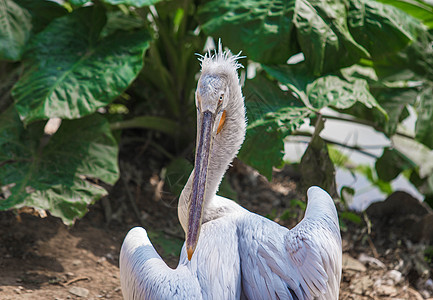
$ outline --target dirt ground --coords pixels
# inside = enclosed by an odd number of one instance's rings
[[[118,261],[121,244],[129,228],[143,224],[150,233],[151,239],[170,266],[176,266],[178,256],[183,240],[183,232],[177,220],[177,198],[166,191],[157,165],[150,166],[147,173],[128,164],[122,164],[122,177],[107,197],[90,207],[90,212],[70,229],[64,226],[59,219],[51,217],[41,218],[26,213],[0,212],[0,299],[122,299],[119,277]],[[414,243],[400,233],[399,229],[383,224],[379,227],[364,215],[360,215],[363,221],[359,224],[344,219],[343,244],[344,257],[340,299],[424,299],[433,296],[433,283],[431,279],[431,268],[424,259],[425,243]],[[274,179],[270,184],[255,171],[236,161],[228,175],[229,181],[236,192],[239,203],[250,210],[269,217],[290,229],[303,217],[302,205],[289,199],[306,200],[295,191],[300,176],[290,168],[274,172]],[[150,165],[144,160],[141,165]]]

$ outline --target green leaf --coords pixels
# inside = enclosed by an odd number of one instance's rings
[[[424,145],[410,138],[404,137],[399,135],[395,135],[391,137],[391,139],[394,148],[398,151],[405,157],[417,165],[419,169],[418,172],[421,179],[423,179],[433,174],[433,151]]]
[[[0,210],[29,206],[40,209],[47,210],[53,215],[61,218],[65,224],[72,224],[76,218],[82,217],[86,213],[88,205],[94,202],[107,193],[104,189],[92,182],[99,180],[113,185],[118,178],[117,156],[118,152],[117,144],[110,131],[108,122],[102,117],[98,115],[92,115],[82,119],[70,121],[64,121],[56,133],[49,139],[43,135],[44,122],[37,122],[24,128],[15,110],[11,107],[0,116],[0,185],[3,190],[10,190],[10,195],[5,199],[0,199]]]
[[[18,79],[21,72],[21,65],[15,63],[3,61],[4,62],[0,62],[0,112],[5,111],[13,102],[10,91],[15,83]]]
[[[342,213],[341,211],[340,217],[345,220],[347,220],[358,225],[362,223],[362,220],[360,216],[353,212],[347,211],[343,211]]]
[[[11,0],[0,0],[0,59],[15,61],[20,60],[23,51],[31,32],[32,26],[30,13],[24,8],[20,6],[15,2]]]
[[[351,65],[362,57],[368,57],[368,52],[351,37],[346,22],[346,9],[342,1],[317,1],[295,0],[289,1],[279,0],[273,1],[255,0],[245,1],[237,0],[225,1],[213,0],[205,3],[199,10],[198,17],[204,32],[215,37],[221,37],[225,43],[234,51],[242,51],[252,60],[268,64],[281,64],[294,54],[303,51],[307,63],[312,69],[314,74],[319,74],[345,66]]]
[[[371,94],[369,88],[367,81],[363,79],[355,79],[350,82],[340,78],[340,77],[333,75],[328,75],[326,76],[320,77],[312,83],[307,86],[307,95],[312,106],[318,109],[329,106],[332,106],[338,109],[346,109],[352,106],[357,102],[364,104],[368,108],[376,108],[386,116],[386,113]]]
[[[304,54],[306,62],[311,68],[314,74],[318,75],[337,70],[342,67],[349,66],[363,58],[369,57],[368,52],[359,44],[354,40],[349,31],[347,24],[347,10],[343,1],[315,1],[297,0],[295,6],[295,11],[293,21],[297,30],[297,38],[301,49]]]
[[[308,106],[319,110],[325,107],[330,106],[340,109],[346,109],[352,106],[357,102],[364,104],[368,108],[375,108],[386,116],[386,113],[371,94],[369,90],[368,82],[364,79],[353,77],[347,80],[335,75],[327,75],[317,78],[310,73],[307,66],[303,63],[295,65],[263,66],[264,70],[270,75],[275,78],[281,83],[297,94],[300,99]]]
[[[415,164],[397,150],[392,148],[386,147],[383,152],[382,156],[376,161],[375,166],[378,178],[384,181],[391,181],[397,177],[402,171],[414,168]]]
[[[348,156],[336,148],[335,146],[329,144],[327,145],[328,151],[328,153],[331,160],[336,167],[346,167],[350,164],[352,164]]]
[[[67,16],[56,19],[32,40],[28,50],[25,55],[27,69],[13,89],[12,94],[16,102],[16,108],[22,119],[26,124],[36,120],[58,117],[64,119],[75,119],[93,113],[97,109],[111,102],[125,90],[138,74],[142,67],[144,51],[149,47],[150,36],[145,31],[123,32],[119,31],[99,40],[100,33],[106,21],[105,13],[99,6],[79,8]]]
[[[380,88],[373,90],[373,93],[380,104],[387,113],[388,118],[386,119],[376,114],[374,119],[379,120],[380,125],[389,136],[395,133],[398,125],[407,115],[407,108],[406,108],[408,104],[413,104],[416,98],[416,89],[410,88],[387,88],[379,89]]]
[[[81,6],[91,1],[89,0],[69,0],[69,2],[73,5],[77,6]]]
[[[372,123],[378,130],[383,131],[386,135],[391,136],[395,134],[398,124],[408,116],[407,105],[414,105],[418,92],[416,87],[399,87],[401,86],[390,87],[386,86],[383,81],[377,81],[370,84],[370,90],[380,107],[387,113],[385,114],[380,110],[373,110],[369,109],[364,105],[360,105],[356,103],[351,107],[342,111],[343,112],[354,116],[360,119],[366,120]]]
[[[417,36],[417,32],[420,22],[398,9],[394,7],[373,1],[365,0],[351,0],[349,5],[348,20],[349,28],[351,33],[357,42],[367,49],[373,59],[376,60],[387,56],[400,50],[411,42],[415,40]]]
[[[272,176],[272,170],[273,166],[281,166],[284,153],[284,144],[283,140],[284,136],[276,126],[272,127],[264,125],[262,126],[255,126],[248,129],[246,137],[238,156],[244,162],[258,170],[264,176],[271,180]]]
[[[307,85],[313,82],[316,78],[311,72],[306,63],[302,62],[295,65],[277,65],[271,66],[263,65],[263,69],[271,76],[278,80],[282,84],[286,86],[298,96],[298,98],[302,100],[305,105],[310,105],[306,93]]]
[[[413,76],[418,76],[414,79],[426,79],[433,80],[433,46],[432,48],[433,37],[432,33],[428,31],[426,27],[416,20],[414,22],[412,39],[409,44],[398,52],[394,53],[389,53],[374,61],[374,67],[380,79],[390,80],[390,78],[395,78],[395,74],[399,75],[404,74],[409,70],[413,72]]]
[[[340,191],[340,197],[342,201],[346,208],[347,209],[350,204],[353,203],[353,199],[355,194],[355,189],[351,187],[347,186],[342,186],[341,190]],[[329,147],[328,148],[329,150]]]
[[[272,166],[281,166],[283,162],[282,159],[284,155],[284,144],[283,139],[299,127],[311,112],[300,101],[296,99],[288,92],[284,92],[274,83],[260,75],[255,78],[247,82],[244,89],[247,111],[247,116],[249,121],[246,138],[239,154],[241,160],[252,166],[269,179],[272,177]]]
[[[138,7],[141,7],[153,5],[163,0],[102,0],[106,3],[113,5],[120,5],[120,4]]]
[[[33,25],[32,32],[36,33],[40,31],[46,27],[53,19],[63,16],[69,12],[65,8],[57,3],[50,0],[13,0],[17,3],[22,7],[27,9],[31,16],[31,21]]]
[[[243,51],[250,59],[260,62],[267,63],[283,63],[291,56],[299,51],[299,47],[297,44],[294,33],[294,26],[292,20],[295,7],[295,1],[277,0],[273,1],[257,0],[251,0],[247,1],[239,0],[224,1],[216,0],[208,1],[198,9],[198,18],[204,32],[215,37],[221,37],[225,45],[229,46],[233,52]]]
[[[419,104],[416,108],[418,116],[416,123],[415,131],[416,135],[416,139],[432,149],[433,147],[433,132],[432,128],[433,122],[433,85],[430,85],[422,90],[419,94]]]
[[[418,0],[376,0],[378,1],[396,7],[415,18],[419,20],[430,29],[433,28],[433,7],[424,1]]]
[[[109,35],[114,33],[119,30],[129,31],[132,30],[136,30],[144,27],[145,24],[143,19],[138,16],[139,15],[133,14],[126,14],[120,10],[114,11],[107,11],[107,22],[103,29],[101,33],[101,37],[105,37]]]

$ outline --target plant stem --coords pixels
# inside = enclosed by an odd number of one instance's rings
[[[353,150],[357,151],[360,153],[373,158],[376,159],[380,158],[379,157],[362,149],[361,147],[356,145],[354,146],[352,146],[338,142],[322,138],[326,143],[334,145],[339,146]],[[308,132],[300,131],[296,131],[298,132],[295,132],[291,135],[300,136],[312,137],[315,135]]]
[[[330,119],[348,122],[364,125],[374,128],[375,130],[380,132],[386,134],[384,130],[376,125],[375,123],[370,121],[359,119],[353,118],[355,119],[340,117],[341,116],[326,115],[322,115],[322,117],[326,119]],[[396,131],[395,134],[404,137],[414,140],[414,137],[410,135],[400,132]]]

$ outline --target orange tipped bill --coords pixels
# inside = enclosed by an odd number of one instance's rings
[[[212,141],[212,130],[214,123],[214,116],[210,111],[206,111],[199,115],[200,120],[199,122],[200,126],[199,135],[197,142],[196,151],[194,173],[193,181],[188,210],[188,222],[186,242],[186,249],[190,261],[197,245],[200,232],[204,199],[205,195],[206,181]]]

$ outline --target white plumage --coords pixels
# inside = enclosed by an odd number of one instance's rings
[[[342,259],[341,239],[337,213],[332,198],[320,187],[311,187],[308,191],[308,203],[304,219],[291,230],[243,208],[231,200],[216,195],[219,184],[228,166],[237,153],[244,139],[246,127],[244,102],[237,73],[239,56],[230,56],[228,52],[223,52],[220,45],[218,53],[202,56],[202,70],[196,93],[197,117],[197,146],[195,167],[179,199],[178,215],[186,236],[178,267],[174,270],[168,267],[154,249],[143,228],[134,228],[128,233],[122,246],[120,257],[120,272],[122,291],[125,299],[284,299],[338,299]]]

